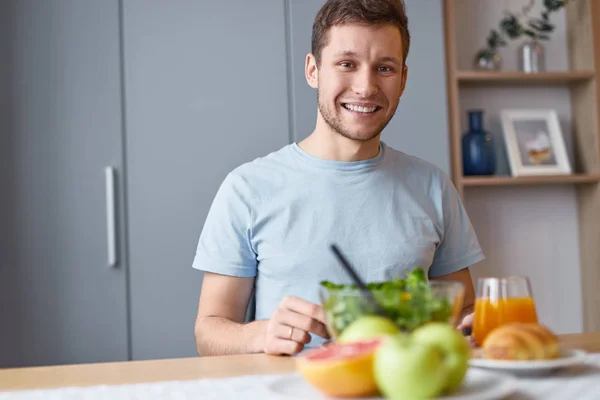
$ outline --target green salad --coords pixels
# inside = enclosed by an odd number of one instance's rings
[[[452,317],[453,305],[448,297],[436,297],[427,282],[422,268],[415,268],[403,278],[382,282],[372,282],[365,285],[373,293],[374,297],[386,312],[388,318],[392,319],[402,331],[409,332],[430,321],[442,321],[447,322]],[[352,322],[361,316],[375,313],[373,309],[361,295],[357,286],[352,284],[347,285],[337,284],[327,281],[322,281],[320,285],[327,290],[328,295],[323,304],[330,328],[334,330],[334,335],[338,335]]]

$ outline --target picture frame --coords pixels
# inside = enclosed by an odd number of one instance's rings
[[[555,175],[569,175],[573,173],[566,150],[563,136],[556,111],[551,109],[507,109],[501,111],[501,120],[508,159],[512,176]]]

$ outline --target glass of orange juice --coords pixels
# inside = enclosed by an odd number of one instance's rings
[[[487,335],[498,326],[513,322],[538,322],[530,281],[527,277],[519,276],[512,276],[500,278],[492,277],[479,278],[477,282],[477,288],[475,304],[475,312],[473,326],[473,338],[478,346],[482,345]]]

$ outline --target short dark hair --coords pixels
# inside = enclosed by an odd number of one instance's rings
[[[318,66],[320,65],[322,49],[327,45],[328,41],[327,33],[332,26],[341,25],[347,23],[362,23],[370,25],[376,25],[391,24],[399,29],[403,46],[403,63],[405,63],[408,55],[410,44],[410,35],[408,27],[408,19],[406,15],[405,5],[403,0],[327,0],[316,15],[313,25],[312,34],[312,46],[311,51],[315,58]]]

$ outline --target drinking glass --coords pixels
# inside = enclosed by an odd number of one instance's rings
[[[504,324],[515,322],[534,323],[538,322],[535,304],[529,279],[522,276],[510,276],[508,277],[487,277],[478,279],[477,283],[473,329],[473,337],[477,345],[481,346],[489,333],[496,328]]]

